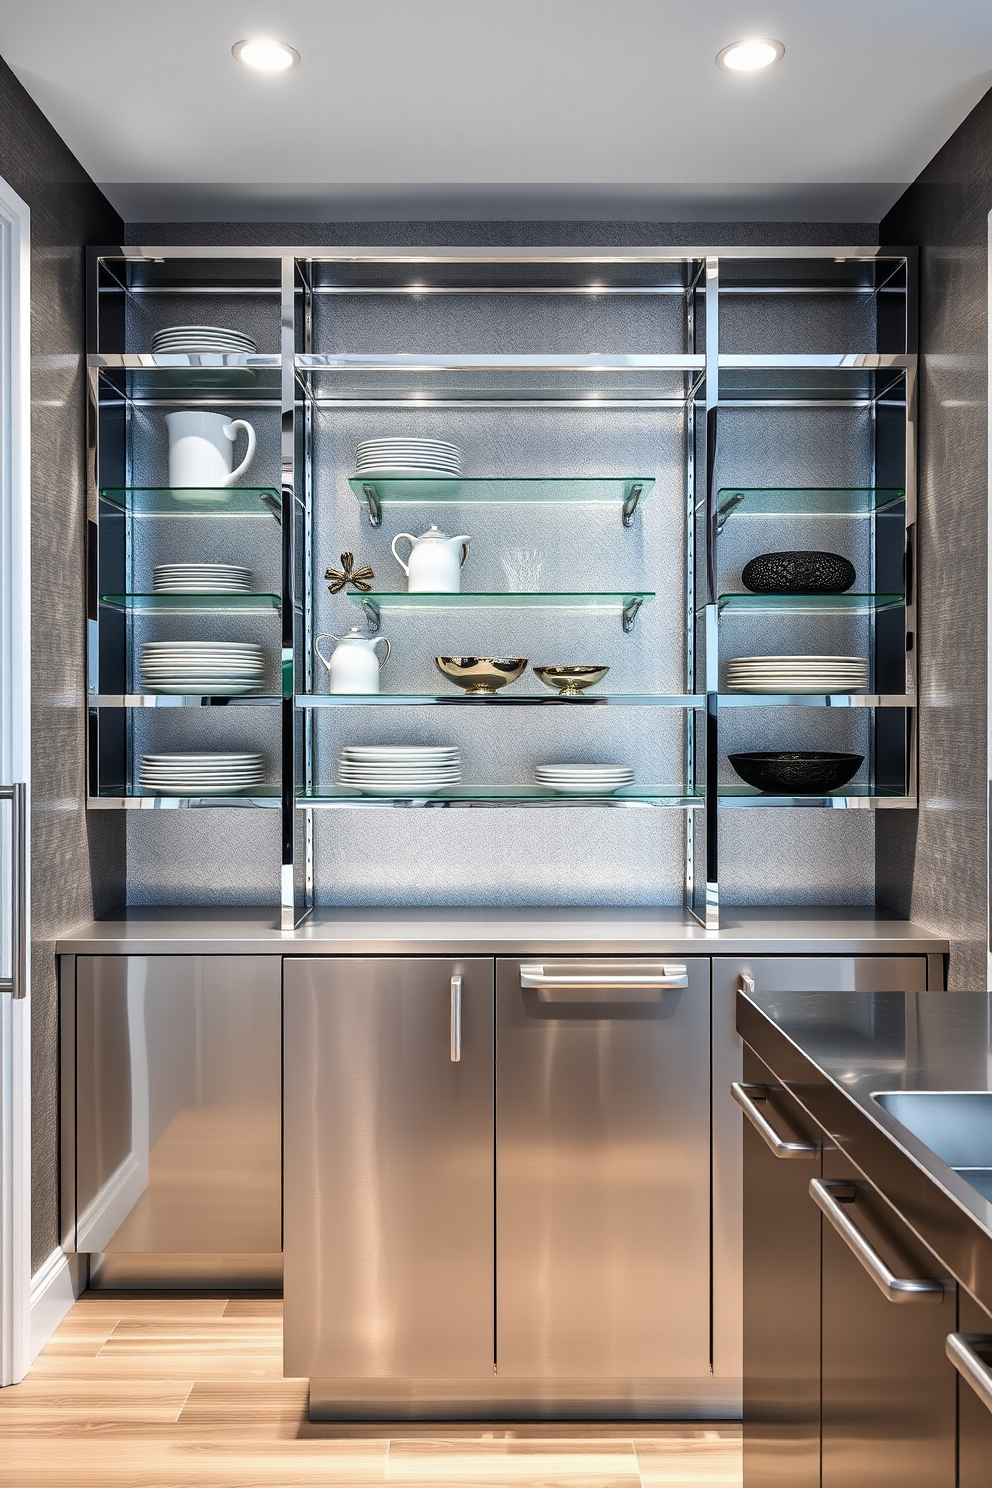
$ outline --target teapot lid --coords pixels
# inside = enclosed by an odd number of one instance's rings
[[[370,639],[359,627],[354,627],[339,638],[339,644],[346,641],[350,641],[359,640],[364,641]]]
[[[438,528],[436,525],[432,524],[425,533],[421,534],[415,541],[419,542],[427,540],[434,541],[449,541],[448,535]]]

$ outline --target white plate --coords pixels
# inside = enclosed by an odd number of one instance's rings
[[[235,696],[250,694],[258,690],[259,685],[258,681],[238,682],[215,680],[191,679],[187,681],[167,682],[158,679],[146,678],[146,690],[151,693],[166,695]]]
[[[408,779],[418,780],[427,779],[452,779],[460,777],[462,771],[458,768],[442,770],[398,770],[366,771],[339,766],[339,773],[343,778],[378,781]]]
[[[364,783],[360,786],[347,786],[348,789],[354,789],[358,794],[374,795],[386,797],[415,798],[436,794],[446,787],[442,784],[429,783],[415,786],[411,785],[397,786],[384,784],[380,785],[369,783]]]
[[[234,754],[228,755],[167,754],[169,755],[142,755],[142,768],[172,769],[177,768],[195,770],[210,768],[256,768],[264,766],[265,760],[263,755]]]
[[[393,759],[400,757],[422,758],[433,755],[454,755],[458,753],[457,746],[379,745],[374,746],[344,746],[342,753],[350,757]]]
[[[570,785],[563,783],[549,784],[549,788],[556,794],[584,796],[611,795],[624,788],[623,785],[612,785],[608,783],[598,783],[592,782],[585,786],[578,784]]]
[[[561,775],[578,776],[609,775],[621,773],[632,773],[634,768],[628,765],[596,764],[542,764],[535,767],[536,771]]]
[[[393,438],[373,439],[360,442],[356,448],[356,454],[360,456],[367,452],[380,452],[398,450],[415,450],[437,452],[461,457],[461,448],[450,442],[426,439],[397,437]]]
[[[382,464],[356,467],[356,478],[379,479],[439,479],[456,480],[461,478],[462,474],[461,466],[448,467],[435,464]]]
[[[783,655],[757,655],[730,659],[731,663],[754,664],[812,664],[831,663],[857,665],[866,665],[864,657],[835,655]]]
[[[850,694],[861,692],[864,688],[857,685],[849,684],[839,685],[833,682],[824,684],[799,683],[795,681],[787,684],[765,685],[756,683],[751,685],[738,685],[728,689],[734,692],[764,695],[781,695],[792,694],[801,695]]]

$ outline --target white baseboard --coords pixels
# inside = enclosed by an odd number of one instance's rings
[[[54,1332],[86,1285],[86,1259],[79,1255],[68,1256],[59,1249],[54,1251],[32,1278],[30,1294],[30,1330],[31,1356],[33,1360]]]

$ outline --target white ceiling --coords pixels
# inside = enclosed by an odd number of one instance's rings
[[[308,220],[382,217],[814,218],[872,220],[885,211],[992,84],[992,0],[637,0],[87,0],[0,0],[0,53],[97,182],[128,220],[213,219]],[[719,48],[748,34],[771,35],[786,44],[785,58],[766,73],[733,76],[713,64]],[[250,35],[274,35],[300,50],[302,65],[282,76],[252,73],[231,58],[231,44]]]

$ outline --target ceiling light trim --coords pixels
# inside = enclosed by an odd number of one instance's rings
[[[301,58],[299,52],[287,43],[268,37],[253,37],[239,40],[231,48],[234,58],[254,71],[277,73],[288,71],[300,64]]]
[[[721,69],[737,73],[744,73],[762,70],[781,60],[785,53],[784,43],[769,37],[748,37],[729,44],[720,50],[715,59],[717,64]]]

